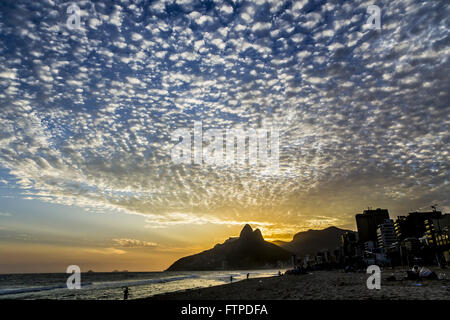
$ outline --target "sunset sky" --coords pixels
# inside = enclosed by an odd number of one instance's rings
[[[23,272],[64,272],[69,264],[79,265],[82,270],[111,271],[115,269],[135,271],[163,270],[180,257],[198,252],[238,234],[245,223],[260,229],[267,240],[290,240],[295,232],[332,226],[355,229],[354,215],[370,206],[388,208],[392,217],[438,204],[441,210],[450,212],[449,159],[450,89],[450,6],[448,1],[394,1],[258,0],[74,1],[82,9],[80,30],[67,28],[69,1],[47,0],[1,0],[0,13],[0,273]],[[255,129],[276,126],[280,129],[280,170],[268,175],[258,166],[173,164],[171,134],[180,127],[193,131],[194,121],[201,121],[204,129]],[[381,30],[372,30],[368,23],[367,7],[373,3],[381,8]]]

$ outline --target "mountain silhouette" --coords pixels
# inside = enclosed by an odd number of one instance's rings
[[[276,267],[279,262],[288,262],[291,258],[292,253],[272,243],[265,241],[259,229],[253,230],[247,223],[242,230],[238,238],[230,238],[223,243],[215,245],[214,248],[190,256],[184,257],[174,262],[166,271],[199,271],[203,270],[248,269],[268,267]]]
[[[283,248],[299,256],[311,255],[315,254],[319,251],[326,250],[333,250],[341,244],[341,235],[347,232],[354,233],[354,231],[342,229],[333,226],[322,230],[309,230],[304,232],[300,232],[294,235],[293,240],[289,242],[278,241],[274,241],[274,243]]]

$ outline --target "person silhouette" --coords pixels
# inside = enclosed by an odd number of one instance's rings
[[[128,298],[129,292],[129,288],[127,287],[126,286],[123,292],[124,296],[124,300],[127,300]]]
[[[247,273],[247,281],[249,278],[249,273]]]
[[[233,276],[230,276],[230,284],[233,280]]]

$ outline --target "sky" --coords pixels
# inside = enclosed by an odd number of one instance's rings
[[[369,207],[388,208],[392,218],[436,204],[445,212],[450,212],[449,162],[450,8],[448,1],[426,1],[226,0],[100,1],[2,0],[0,10],[0,273],[23,272],[63,272],[71,264],[97,271],[128,270],[133,271],[164,270],[177,258],[204,250],[237,234],[246,222],[261,230],[267,240],[290,240],[296,232],[333,226],[355,229],[354,215]],[[203,129],[251,129],[279,128],[279,171],[267,175],[260,166],[173,163],[170,152],[179,141],[171,140],[175,129],[193,130],[195,120],[202,123]],[[367,8],[374,3],[380,8],[381,30],[370,27]],[[68,28],[68,8],[74,2],[80,9],[80,28]]]

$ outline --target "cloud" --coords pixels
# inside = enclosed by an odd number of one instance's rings
[[[273,226],[275,223],[256,221],[234,220],[226,220],[219,217],[214,216],[205,214],[185,213],[170,213],[163,216],[159,215],[151,215],[153,214],[146,215],[147,228],[158,228],[165,227],[182,224],[192,224],[196,225],[213,224],[233,225],[237,225],[250,224],[255,226],[266,227]]]
[[[0,212],[0,217],[10,217],[11,215],[11,213],[5,212]]]
[[[350,215],[368,206],[388,206],[397,213],[436,202],[448,208],[448,81],[449,74],[446,18],[450,9],[441,2],[393,1],[382,3],[382,33],[364,27],[367,19],[365,0],[338,5],[304,1],[289,2],[275,1],[223,4],[210,9],[203,3],[180,2],[179,6],[160,1],[145,9],[138,5],[96,3],[94,16],[87,8],[82,25],[91,26],[82,32],[70,31],[55,12],[63,12],[63,6],[55,2],[5,6],[0,51],[0,165],[15,181],[24,198],[84,207],[93,211],[117,211],[147,216],[149,227],[191,223],[237,224],[251,221],[283,233],[288,226],[307,227],[324,223],[345,225],[355,219]],[[202,121],[204,129],[257,129],[277,125],[280,129],[280,173],[275,176],[264,175],[257,167],[177,165],[171,161],[171,134],[180,127],[192,132],[194,121]],[[94,17],[103,23],[90,22]]]
[[[233,7],[224,3],[220,8],[221,13],[228,14],[232,14],[233,12]]]
[[[157,245],[156,243],[152,242],[145,241],[133,239],[121,238],[119,239],[113,239],[114,244],[117,246],[125,248],[129,248],[148,247],[156,247]]]
[[[103,248],[101,249],[85,249],[86,252],[90,253],[106,255],[121,255],[126,254],[126,251],[114,248]]]

